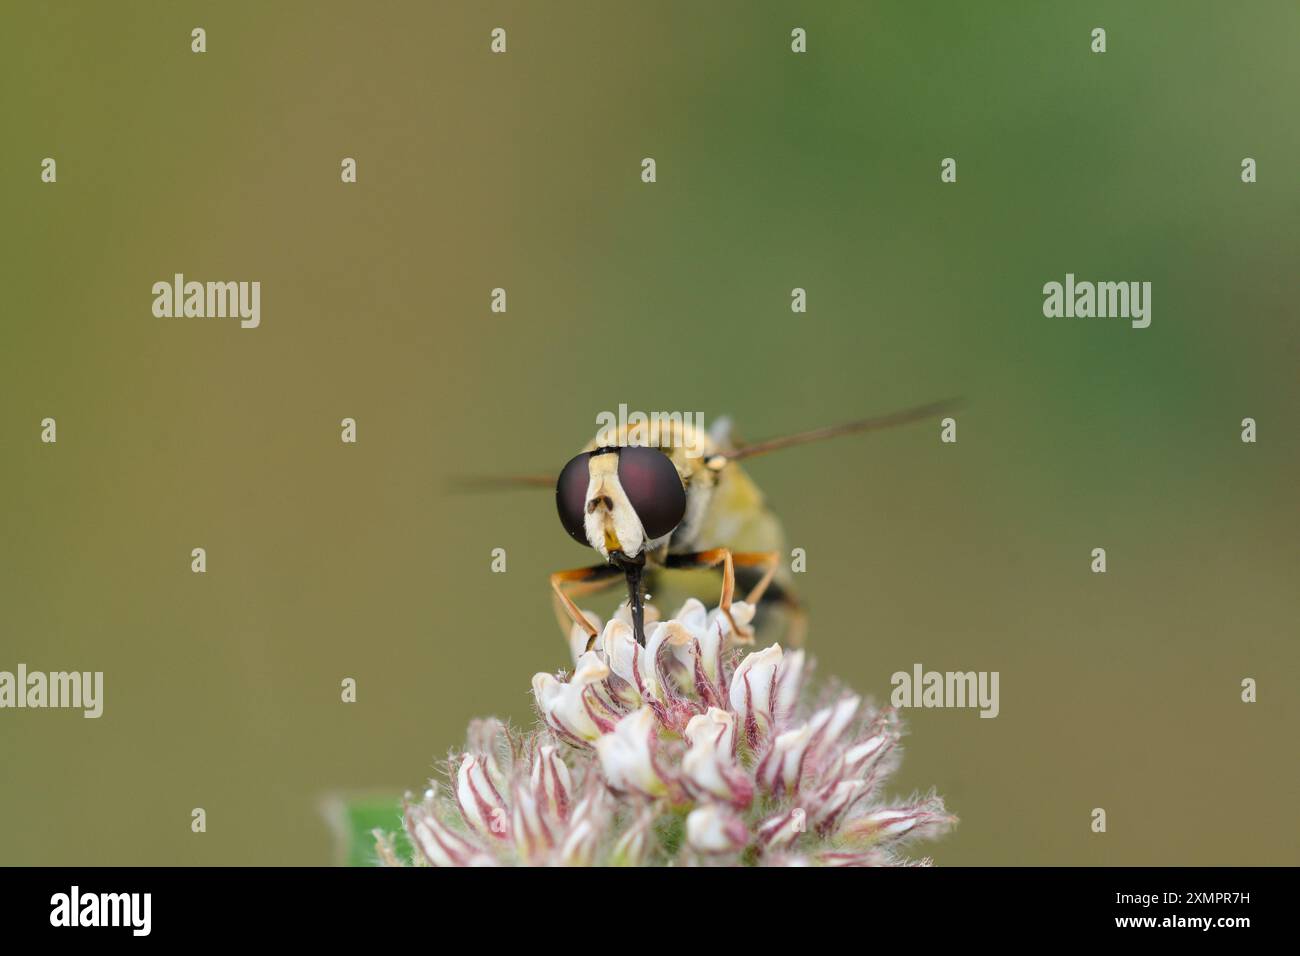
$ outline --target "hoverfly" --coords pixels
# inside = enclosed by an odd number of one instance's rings
[[[823,439],[877,430],[931,418],[955,406],[953,401],[940,401],[880,416],[735,447],[724,432],[704,433],[687,421],[621,424],[612,432],[602,432],[565,465],[554,482],[556,506],[562,526],[573,539],[599,553],[602,562],[551,574],[550,582],[564,625],[566,617],[588,634],[588,650],[594,644],[598,631],[574,603],[573,596],[611,585],[620,577],[625,581],[636,640],[645,645],[644,615],[647,578],[661,569],[721,568],[723,578],[719,606],[739,640],[752,639],[753,633],[730,614],[738,576],[752,580],[744,599],[748,604],[777,603],[799,617],[802,609],[786,581],[777,581],[783,548],[780,524],[765,505],[762,493],[736,462],[770,452]],[[536,486],[551,485],[549,476],[526,476],[505,481]]]

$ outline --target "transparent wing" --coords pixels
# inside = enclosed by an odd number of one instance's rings
[[[841,436],[881,430],[932,418],[957,409],[961,404],[959,399],[950,398],[917,406],[887,414],[748,444],[723,454],[730,461],[742,460],[786,448]]]
[[[457,476],[447,480],[447,490],[458,493],[495,492],[516,490],[525,488],[555,490],[557,476],[549,474],[529,474],[525,475],[495,475]]]

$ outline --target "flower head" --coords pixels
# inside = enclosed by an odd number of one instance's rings
[[[532,732],[515,732],[493,719],[473,722],[466,749],[449,760],[449,787],[431,786],[422,800],[405,803],[404,823],[419,865],[643,865],[648,864],[893,865],[914,863],[904,854],[911,841],[938,836],[955,822],[936,795],[897,804],[882,801],[878,788],[895,765],[900,723],[892,709],[878,710],[851,693],[810,704],[804,651],[785,652],[778,644],[752,651],[750,635],[734,633],[727,616],[691,600],[666,622],[647,607],[647,645],[636,643],[625,606],[606,624],[587,614],[599,633],[592,650],[585,650],[586,632],[575,629],[572,673],[534,675],[533,696],[541,722]],[[731,615],[743,629],[753,617],[753,608],[736,603]],[[381,859],[395,862],[390,843],[381,840]]]

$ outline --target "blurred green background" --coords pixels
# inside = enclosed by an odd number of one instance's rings
[[[0,205],[6,242],[0,364],[0,668],[105,670],[106,714],[96,722],[69,711],[0,712],[0,863],[327,863],[335,859],[320,806],[327,793],[418,789],[475,714],[531,720],[530,675],[568,660],[552,617],[545,575],[589,558],[561,530],[546,491],[453,497],[444,484],[460,473],[556,471],[617,405],[732,415],[751,440],[957,394],[969,400],[953,447],[930,424],[755,460],[750,470],[810,563],[800,582],[820,670],[884,700],[894,670],[999,670],[1002,715],[911,710],[906,755],[892,793],[937,787],[963,821],[951,837],[923,849],[941,864],[1297,864],[1297,844],[1298,345],[1300,8],[1293,2],[910,3],[13,3],[0,16]],[[152,317],[150,285],[178,271],[195,280],[261,280],[262,325]],[[1070,272],[1083,279],[1152,281],[1153,324],[1043,318],[1041,286]],[[1089,573],[1091,548],[1108,549],[1110,573]],[[494,26],[508,28],[508,54],[487,52]],[[339,443],[342,417],[358,419],[359,444]],[[38,442],[44,416],[58,418],[58,445]],[[342,157],[358,159],[359,183],[339,183]],[[1243,416],[1259,421],[1258,444],[1238,441]],[[939,183],[941,158],[958,159],[958,183]],[[507,548],[509,573],[489,573],[492,548]],[[506,316],[487,309],[495,286],[509,290]],[[38,181],[43,157],[57,158],[58,184]],[[190,550],[207,548],[208,574],[190,573]],[[206,808],[208,833],[190,833],[190,808]],[[1259,680],[1259,703],[1239,702],[1245,676]],[[808,54],[789,51],[793,26],[808,30]],[[806,316],[788,308],[794,286],[809,290]],[[1239,181],[1244,156],[1259,161],[1258,184]],[[1092,27],[1108,29],[1106,54],[1089,52]],[[658,183],[639,181],[643,156],[657,158]],[[338,701],[345,676],[359,681],[357,704]],[[190,53],[192,27],[207,29],[208,53]],[[1096,806],[1108,809],[1109,833],[1089,832]]]

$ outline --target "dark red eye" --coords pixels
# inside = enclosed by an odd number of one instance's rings
[[[618,472],[619,482],[637,514],[648,537],[654,539],[669,533],[681,522],[685,512],[686,498],[683,484],[670,458],[658,449],[643,447],[623,447],[619,451]]]
[[[556,501],[558,514],[565,529],[575,540],[584,545],[589,545],[584,529],[584,519],[587,491],[590,479],[588,464],[590,453],[581,453],[569,461],[559,475],[556,488]]]

